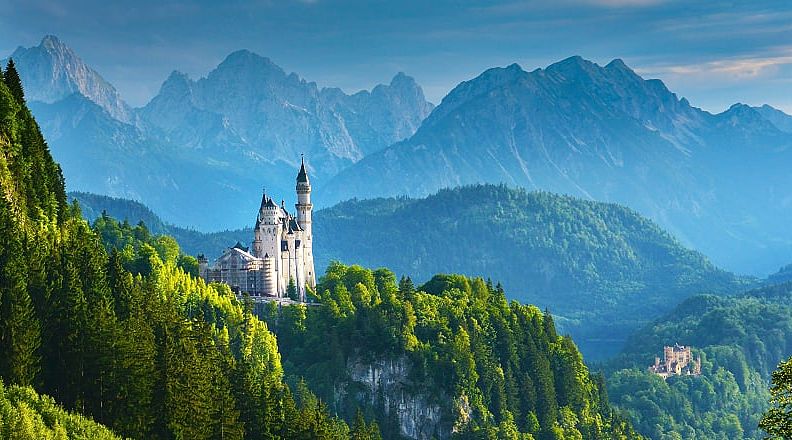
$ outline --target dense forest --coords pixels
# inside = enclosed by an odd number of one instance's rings
[[[251,307],[240,302],[224,286],[208,286],[189,274],[193,261],[183,257],[174,240],[150,235],[144,226],[129,226],[105,218],[96,223],[96,231],[82,218],[78,205],[67,205],[63,177],[24,101],[24,91],[11,62],[0,85],[0,333],[0,376],[5,384],[34,388],[68,409],[104,424],[123,436],[152,439],[187,438],[347,438],[359,434],[366,438],[377,437],[377,431],[363,421],[350,428],[342,421],[330,416],[324,405],[300,382],[293,389],[286,385],[275,336],[252,313]],[[63,438],[63,427],[72,438],[81,429],[108,436],[107,432],[82,422],[54,407],[51,399],[37,396],[28,388],[9,387],[0,400],[4,429],[17,417],[36,438]]]
[[[769,397],[767,388],[771,373],[781,361],[792,355],[792,282],[764,287],[731,297],[695,296],[685,301],[669,314],[637,332],[631,337],[623,354],[612,363],[608,381],[611,402],[629,415],[637,430],[655,440],[676,439],[761,439],[764,435],[758,428],[758,422],[766,408]],[[698,377],[672,377],[666,381],[646,371],[656,355],[662,355],[662,346],[675,343],[693,346],[695,354],[702,355],[702,375]]]
[[[424,438],[443,438],[454,432],[456,438],[587,439],[637,438],[627,422],[618,417],[608,405],[602,376],[591,375],[571,337],[558,335],[551,316],[537,308],[507,301],[503,289],[478,278],[472,279],[459,275],[438,275],[417,289],[408,277],[397,282],[393,273],[386,269],[373,270],[333,263],[319,282],[315,299],[322,307],[298,305],[279,309],[270,303],[258,312],[276,331],[282,351],[285,371],[300,375],[334,410],[349,417],[357,407],[366,404],[370,417],[376,417],[386,439],[410,432]]]
[[[426,282],[438,271],[488,277],[502,282],[511,298],[549,308],[563,331],[571,334],[589,359],[601,359],[618,353],[626,335],[665,313],[690,295],[701,293],[729,293],[748,282],[716,268],[702,255],[686,248],[651,221],[622,206],[589,201],[542,192],[529,192],[502,186],[483,185],[444,190],[425,199],[398,198],[348,201],[314,213],[314,250],[319,273],[332,259],[374,267],[389,267],[398,275],[409,274],[417,281]],[[253,230],[229,231],[204,235],[172,226],[164,227],[192,252],[217,256],[227,247],[238,241],[250,242]],[[158,225],[161,221],[139,204],[105,197],[75,194],[78,200],[92,206],[94,216],[106,210],[112,215],[135,222],[148,217]]]

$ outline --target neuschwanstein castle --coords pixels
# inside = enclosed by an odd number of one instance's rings
[[[283,201],[279,207],[264,191],[254,230],[254,239],[252,243],[252,251],[239,243],[228,249],[211,267],[205,257],[199,256],[199,275],[208,282],[219,282],[227,284],[237,293],[247,293],[253,296],[262,296],[280,298],[285,297],[289,283],[293,281],[300,299],[304,301],[306,286],[315,287],[316,278],[312,250],[312,220],[311,187],[303,159],[296,181],[297,204],[295,216],[286,211]]]

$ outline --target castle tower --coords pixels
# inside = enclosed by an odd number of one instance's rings
[[[297,222],[301,230],[301,242],[303,267],[301,268],[302,274],[301,278],[308,286],[315,287],[316,281],[316,277],[314,269],[314,261],[312,251],[312,210],[313,206],[310,199],[311,187],[303,158],[301,161],[301,166],[296,180],[297,204],[295,205],[297,213]]]

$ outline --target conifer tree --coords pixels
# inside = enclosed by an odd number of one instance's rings
[[[41,341],[41,331],[39,322],[35,314],[32,301],[27,291],[24,266],[21,262],[21,254],[16,254],[11,261],[5,261],[0,274],[0,296],[3,300],[0,304],[0,377],[11,383],[22,385],[30,385],[34,384],[40,368],[38,351]]]
[[[286,293],[287,293],[287,297],[293,300],[294,301],[299,301],[300,299],[298,295],[297,289],[294,278],[290,277]]]
[[[16,69],[13,59],[9,59],[4,73],[3,74],[3,80],[19,104],[24,103],[24,92],[21,79]]]

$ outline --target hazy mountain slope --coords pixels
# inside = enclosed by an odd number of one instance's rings
[[[789,115],[780,110],[766,104],[761,106],[753,108],[766,119],[772,123],[780,130],[787,133],[792,133],[792,116]]]
[[[165,223],[160,217],[143,204],[132,200],[80,192],[72,192],[68,194],[70,200],[78,200],[83,216],[92,223],[104,212],[111,217],[134,225],[142,221],[152,234],[165,234],[175,238],[186,254],[195,256],[202,253],[212,259],[216,258],[228,247],[237,242],[246,243],[250,241],[253,234],[252,228],[237,230],[206,233]]]
[[[21,75],[28,102],[37,101],[52,103],[67,97],[78,92],[104,109],[114,118],[124,122],[130,122],[134,117],[132,109],[125,103],[114,87],[88,65],[70,48],[53,35],[46,35],[38,46],[27,48],[19,47],[11,55]],[[7,59],[2,61],[3,66],[7,64]]]
[[[429,116],[413,137],[369,156],[336,176],[317,196],[338,199],[406,194],[423,196],[444,187],[481,182],[504,183],[628,205],[655,220],[688,243],[731,268],[767,273],[779,264],[776,260],[792,252],[792,242],[780,232],[792,204],[788,189],[792,178],[784,169],[792,160],[792,138],[748,106],[737,105],[718,116],[699,110],[670,92],[659,80],[644,80],[617,59],[603,67],[576,57],[527,73],[517,65],[493,69],[457,86]]]

